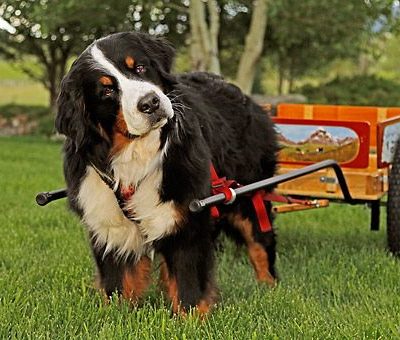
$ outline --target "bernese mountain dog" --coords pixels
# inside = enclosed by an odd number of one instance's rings
[[[142,296],[150,282],[151,268],[155,253],[160,262],[160,277],[175,312],[197,308],[201,312],[207,312],[216,302],[217,290],[214,278],[215,239],[221,229],[245,243],[258,280],[272,286],[275,282],[275,237],[273,231],[261,232],[255,210],[249,197],[240,197],[232,204],[219,207],[219,219],[212,219],[209,208],[194,214],[188,209],[192,199],[208,197],[211,193],[210,163],[220,175],[232,179],[243,185],[273,176],[276,166],[277,143],[273,124],[265,112],[235,86],[212,74],[200,72],[176,75],[170,73],[175,50],[166,40],[142,33],[124,32],[110,35],[94,42],[76,59],[61,84],[55,128],[66,137],[64,148],[64,168],[69,204],[86,225],[97,269],[97,282],[101,291],[110,297],[114,292],[135,303]],[[266,203],[266,209],[271,213],[270,204]]]

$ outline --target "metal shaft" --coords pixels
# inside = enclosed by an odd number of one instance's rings
[[[41,206],[45,206],[46,205],[52,201],[57,200],[63,198],[65,198],[67,195],[66,189],[61,189],[57,190],[48,192],[42,192],[37,194],[36,196],[36,200],[37,204]]]
[[[350,193],[344,176],[339,164],[333,160],[326,160],[305,167],[300,169],[297,169],[285,174],[279,175],[253,183],[234,189],[236,196],[238,196],[277,185],[284,182],[318,171],[325,168],[333,168],[335,172],[344,197],[344,200],[349,203],[354,203]],[[225,198],[225,194],[218,194],[200,200],[196,199],[190,203],[189,208],[192,212],[197,212],[208,206],[210,206],[224,202]]]

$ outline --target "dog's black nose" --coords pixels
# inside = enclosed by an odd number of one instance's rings
[[[138,102],[137,107],[139,111],[147,114],[151,114],[153,113],[159,108],[160,104],[160,98],[154,93],[149,93],[141,98]]]

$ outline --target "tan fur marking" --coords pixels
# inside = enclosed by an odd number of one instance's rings
[[[123,115],[121,111],[119,111],[117,115],[116,121],[114,127],[113,144],[111,152],[111,155],[117,154],[119,152],[126,146],[132,141],[127,137],[126,138],[126,134],[128,130],[127,125],[124,119]]]
[[[106,76],[102,76],[99,80],[102,85],[113,85],[112,79],[111,78]]]
[[[133,57],[129,56],[128,55],[125,59],[125,62],[128,68],[133,69],[134,67],[135,61]]]
[[[115,132],[113,138],[113,145],[111,151],[111,155],[112,155],[116,154],[126,147],[131,141],[130,139],[120,132]]]
[[[247,219],[245,219],[239,214],[232,214],[234,213],[227,215],[229,221],[236,229],[240,231],[247,245],[252,243],[255,242],[253,236],[252,230],[252,226],[251,222]]]
[[[245,218],[239,214],[228,214],[228,220],[236,229],[240,231],[246,243],[248,250],[249,257],[255,271],[257,280],[260,282],[264,282],[272,287],[276,285],[275,280],[268,270],[269,266],[268,255],[262,245],[254,240],[252,228],[252,224],[249,219]]]
[[[174,313],[178,313],[180,311],[180,307],[178,295],[178,285],[175,277],[169,277],[168,282],[168,295],[172,303],[172,309]]]
[[[165,291],[169,298],[172,303],[172,309],[175,314],[179,313],[182,316],[186,316],[188,312],[181,308],[178,296],[177,282],[175,278],[170,276],[167,266],[164,259],[162,259],[160,265],[160,283]],[[207,290],[206,296],[202,299],[199,302],[196,306],[195,313],[198,313],[202,317],[209,313],[215,303],[216,303],[217,297],[216,289],[210,284]]]
[[[187,219],[188,208],[181,205],[176,204],[175,207],[175,220],[176,222],[173,230],[171,230],[171,234],[173,234],[179,231],[179,230],[184,223],[186,223]]]
[[[178,295],[178,287],[177,282],[175,277],[171,276],[169,272],[168,267],[164,259],[161,260],[160,269],[160,282],[165,290],[166,293],[172,304],[172,309],[175,314],[179,312],[180,311],[180,307]]]
[[[141,296],[149,285],[150,283],[151,260],[147,256],[143,256],[136,265],[132,268],[126,270],[124,274],[122,284],[123,290],[122,294],[124,298],[128,299],[133,302],[136,302]]]
[[[211,307],[210,303],[206,300],[201,300],[197,306],[196,308],[198,313],[201,315],[204,315],[210,312]]]
[[[97,271],[95,275],[95,280],[94,278],[93,286],[100,294],[104,304],[109,304],[110,300],[102,286],[101,282],[100,273]]]
[[[159,283],[163,290],[167,293],[168,293],[168,282],[169,278],[168,273],[168,269],[164,259],[163,258],[160,262],[160,272]]]
[[[277,284],[274,279],[267,269],[269,266],[268,260],[268,256],[266,252],[262,246],[258,243],[254,242],[254,243],[248,246],[249,257],[254,268],[256,272],[257,280],[260,282],[266,282],[269,286],[273,287]]]
[[[217,299],[217,290],[213,284],[209,284],[205,297],[197,304],[196,309],[197,313],[200,314],[200,317],[203,318],[209,313],[216,303]]]

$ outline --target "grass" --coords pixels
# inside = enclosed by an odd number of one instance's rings
[[[16,81],[8,80],[0,80],[0,105],[5,104],[25,105],[44,106],[48,105],[48,93],[41,84],[27,80]]]
[[[0,329],[0,338],[54,339],[63,338],[106,339],[309,339],[384,339],[400,337],[400,262],[385,252],[385,232],[383,226],[379,232],[369,232],[369,211],[362,206],[334,205],[325,209],[281,215],[276,220],[279,243],[278,267],[281,279],[279,286],[272,290],[256,283],[244,252],[238,252],[230,242],[225,243],[225,251],[218,256],[218,281],[221,292],[221,302],[215,311],[203,322],[192,316],[185,319],[171,317],[169,305],[158,293],[157,287],[153,286],[139,308],[130,308],[128,304],[114,302],[107,306],[92,287],[93,265],[84,230],[77,219],[68,211],[63,200],[42,208],[35,205],[34,196],[38,191],[63,187],[60,145],[40,138],[0,138],[0,141]]]
[[[10,104],[21,105],[48,106],[48,93],[40,83],[30,80],[30,78],[19,69],[6,61],[0,59],[0,106]],[[29,66],[34,69],[38,67],[33,61],[29,61]]]

